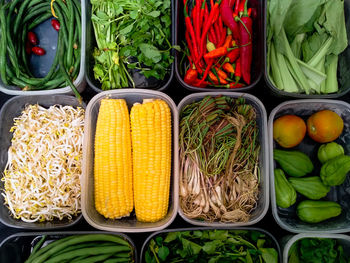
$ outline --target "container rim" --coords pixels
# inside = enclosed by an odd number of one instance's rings
[[[144,242],[141,249],[139,261],[142,262],[146,247],[149,242],[154,236],[164,233],[176,232],[189,231],[194,231],[201,230],[199,231],[210,230],[240,230],[257,231],[261,232],[269,236],[274,242],[276,246],[278,254],[279,262],[282,258],[282,254],[280,246],[276,238],[269,232],[268,231],[258,227],[232,227],[228,226],[212,227],[214,226],[206,227],[201,227],[195,226],[197,227],[182,228],[166,229],[158,231],[155,232],[148,236],[146,240]]]
[[[261,147],[262,155],[266,156],[262,164],[265,168],[264,170],[266,175],[264,179],[265,179],[265,185],[262,191],[264,193],[265,201],[262,205],[263,205],[263,209],[261,213],[253,220],[246,222],[231,223],[213,222],[205,222],[197,220],[191,219],[185,216],[182,210],[180,205],[178,205],[178,212],[181,217],[187,222],[193,225],[200,226],[223,227],[230,227],[247,226],[255,224],[262,220],[266,214],[269,208],[269,174],[268,145],[268,141],[260,144],[266,146]],[[267,129],[267,115],[266,110],[262,102],[258,98],[253,95],[247,93],[233,92],[229,92],[207,92],[193,93],[184,97],[178,104],[178,109],[179,115],[182,108],[187,105],[186,102],[195,99],[199,99],[209,95],[210,96],[216,96],[221,95],[230,97],[235,98],[243,97],[248,99],[253,102],[257,104],[262,113],[262,125],[261,129],[262,133],[268,136]]]
[[[84,78],[85,80],[85,60],[86,38],[86,9],[85,0],[81,0],[81,28],[82,26],[81,35],[81,41],[80,62],[80,66],[79,73],[77,77],[73,82],[73,83],[80,93],[85,89]],[[18,95],[56,95],[73,94],[71,87],[69,86],[47,90],[41,90],[25,91],[13,89],[6,88],[5,84],[0,84],[0,91],[6,94],[15,96]],[[81,88],[77,88],[81,85]]]
[[[270,194],[271,206],[272,214],[277,224],[283,229],[296,234],[301,233],[316,234],[321,231],[315,230],[297,230],[291,227],[285,223],[281,220],[278,214],[276,201],[274,181],[274,169],[273,148],[274,150],[273,143],[274,143],[273,136],[273,124],[274,118],[281,108],[287,105],[298,104],[309,104],[318,103],[338,105],[342,105],[350,110],[350,104],[346,102],[336,99],[297,99],[285,101],[276,106],[271,112],[269,116],[268,125],[268,142],[269,146],[268,149],[269,153],[270,181]],[[323,233],[332,234],[343,233],[350,230],[350,225],[347,229],[322,230]]]
[[[168,221],[160,226],[151,226],[146,228],[138,227],[132,227],[126,228],[115,226],[101,226],[91,219],[86,210],[87,204],[88,203],[87,198],[88,187],[87,182],[88,175],[87,170],[87,165],[85,161],[83,162],[82,173],[84,178],[82,181],[82,214],[85,220],[93,227],[101,230],[114,232],[115,231],[127,233],[134,233],[158,231],[167,227],[174,221],[177,214],[178,208],[178,142],[174,140],[172,148],[172,156],[173,154],[172,162],[174,165],[172,174],[171,185],[173,187],[173,191],[172,195],[173,199],[172,205],[174,210]],[[166,94],[160,91],[145,89],[123,89],[104,91],[96,94],[89,102],[86,109],[86,117],[91,111],[93,106],[102,98],[115,94],[123,96],[124,95],[136,94],[147,95],[154,95],[160,98],[164,98],[168,104],[173,116],[174,123],[172,123],[172,137],[176,139],[178,138],[178,113],[176,105],[172,99]],[[83,147],[83,159],[87,159],[87,149]],[[83,145],[88,145],[88,136],[84,136],[84,140]]]

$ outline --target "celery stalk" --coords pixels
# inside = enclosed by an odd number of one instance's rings
[[[293,77],[290,72],[288,67],[287,62],[283,54],[282,54],[277,51],[276,52],[277,64],[280,69],[281,73],[281,77],[283,82],[283,89],[287,92],[299,92],[299,91],[298,87],[293,78]]]
[[[306,76],[305,76],[296,60],[295,56],[294,56],[288,41],[284,28],[283,27],[281,31],[282,37],[282,44],[284,49],[286,53],[286,56],[293,70],[291,73],[296,81],[300,85],[302,89],[304,89],[306,94],[310,94],[310,90],[311,88],[307,80]]]
[[[332,54],[327,57],[328,66],[327,64],[326,71],[327,77],[325,83],[325,93],[333,93],[338,91],[337,71],[338,61],[338,55],[337,55]]]
[[[333,41],[333,38],[331,37],[329,37],[325,42],[323,45],[317,52],[317,53],[306,63],[312,67],[316,67],[317,64],[321,62],[319,61],[323,59],[322,58],[326,56]]]

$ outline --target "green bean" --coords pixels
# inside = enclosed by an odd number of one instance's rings
[[[52,17],[51,11],[50,13],[48,13],[36,19],[30,24],[29,23],[28,29],[29,31],[36,27],[37,26],[51,17]]]
[[[71,1],[67,1],[68,5],[69,15],[70,19],[69,20],[69,27],[68,31],[69,35],[68,41],[67,60],[67,68],[71,67],[72,63],[73,51],[73,46],[74,28],[74,8]]]
[[[20,24],[20,22],[22,18],[22,16],[27,6],[30,2],[32,0],[24,0],[21,4],[20,8],[16,16],[14,24],[14,30],[13,28],[14,35],[17,35],[18,28]]]
[[[36,260],[35,263],[42,263],[52,255],[66,247],[70,246],[84,242],[101,241],[110,241],[128,248],[130,251],[130,246],[128,242],[120,237],[112,235],[100,234],[88,234],[86,235],[82,235],[72,236],[72,238],[68,239],[67,238],[59,240],[61,242],[57,244],[56,242],[53,242],[48,245],[42,249],[37,252],[38,256],[34,256]],[[33,262],[32,260],[28,260],[24,263],[29,263]]]
[[[86,257],[83,259],[76,259],[71,261],[71,263],[93,263],[103,261],[109,258],[114,254],[112,253],[108,253],[110,254],[103,254],[94,256],[90,256]]]
[[[24,19],[23,17],[22,24],[28,23],[27,22],[31,19],[36,17],[37,16],[41,15],[43,13],[48,12],[49,9],[50,11],[50,4],[45,2],[37,6],[32,10],[28,10],[27,14],[25,14]]]
[[[86,255],[93,255],[108,254],[127,251],[131,249],[130,248],[125,246],[107,246],[103,247],[94,247],[78,249],[70,252],[71,253],[62,254],[58,256],[54,257],[50,257],[45,260],[45,263],[58,263],[66,259],[72,259],[79,256]]]
[[[39,242],[35,245],[31,253],[32,253],[32,254],[37,252],[37,250],[39,250],[43,244],[46,239],[46,235],[43,235]]]
[[[128,262],[134,262],[129,259],[125,258],[110,258],[112,259],[108,259],[102,262],[107,263],[113,263]]]
[[[8,85],[6,74],[6,67],[7,69],[6,62],[6,57],[7,59],[6,52],[7,42],[6,25],[5,12],[3,8],[0,8],[0,26],[1,30],[0,49],[0,74],[2,81],[5,85]]]
[[[65,42],[65,45],[68,46],[68,34],[67,30],[63,13],[61,12],[59,4],[55,1],[54,4],[55,9],[55,13],[57,14],[60,25],[60,27],[59,34],[63,34],[63,38]]]

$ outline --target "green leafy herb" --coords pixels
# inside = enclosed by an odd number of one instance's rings
[[[337,240],[329,238],[305,238],[300,240],[295,244],[291,248],[289,252],[289,263],[297,263],[301,262],[306,263],[346,263],[350,262],[350,258],[344,252],[343,246],[337,242]]]
[[[257,262],[266,263],[278,263],[278,253],[272,240],[264,234],[258,231],[221,230],[197,230],[195,231],[173,232],[159,234],[149,242],[144,258],[146,263],[177,262],[191,262],[195,263],[200,262],[218,263],[233,262],[240,262],[253,263]],[[159,240],[164,240],[160,245],[158,242]]]
[[[130,83],[135,86],[130,70],[139,72],[147,78],[153,77],[157,79],[163,79],[170,70],[170,66],[173,61],[173,56],[170,54],[172,47],[169,41],[171,34],[171,2],[167,0],[154,1],[150,0],[105,0],[103,1],[91,0],[92,8],[92,20],[97,46],[93,54],[95,59],[94,72],[95,79],[101,82],[103,90],[115,89],[117,88],[128,87]]]

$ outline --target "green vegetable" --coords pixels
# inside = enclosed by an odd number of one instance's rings
[[[322,165],[320,173],[320,176],[322,180],[325,185],[334,186],[341,185],[344,181],[346,178],[347,173],[350,171],[350,156],[345,155],[341,155],[339,156],[334,158],[328,161]]]
[[[90,263],[113,259],[111,262],[134,262],[134,256],[130,243],[119,236],[106,234],[88,234],[86,235],[75,235],[66,237],[52,242],[47,246],[40,248],[45,240],[45,236],[41,239],[25,263],[42,263],[75,262],[75,263],[79,262]]]
[[[294,204],[296,201],[296,192],[295,190],[290,183],[286,178],[283,171],[280,169],[275,169],[274,171],[275,185],[276,199],[276,203],[279,207],[283,208],[287,208]]]
[[[313,200],[317,200],[322,198],[325,197],[330,190],[330,187],[323,184],[321,178],[318,176],[313,176],[311,177],[297,178],[293,178],[291,177],[288,179],[294,189],[299,193],[308,198]]]
[[[334,142],[329,142],[331,143],[323,144],[319,147],[317,155],[320,162],[323,163],[324,163],[329,160],[341,155],[344,155],[344,150],[342,146],[341,145]]]
[[[303,238],[294,243],[292,247],[289,252],[289,263],[296,263],[300,262],[309,263],[345,263],[350,262],[350,257],[345,255],[343,246],[335,239],[327,238]]]
[[[300,219],[305,222],[310,223],[318,223],[322,221],[326,220],[330,218],[336,217],[341,214],[342,208],[341,210],[341,206],[337,203],[332,201],[319,201],[305,200],[301,202],[300,202],[297,207],[297,214]]]
[[[197,230],[195,231],[187,231],[163,233],[157,235],[147,244],[143,262],[149,263],[172,262],[187,262],[191,263],[204,262],[214,263],[218,262],[245,262],[278,263],[278,253],[272,240],[267,236],[259,231],[235,230]]]
[[[338,91],[337,71],[338,63],[338,55],[344,51],[348,44],[344,13],[344,0],[310,0],[306,1],[302,0],[268,0],[267,11],[267,44],[268,48],[267,61],[269,77],[278,89],[288,92],[299,93],[303,92],[308,94],[333,93]],[[347,73],[348,75],[349,67],[344,67]],[[344,74],[344,69],[340,68]]]
[[[135,87],[135,83],[131,75],[131,70],[139,72],[147,78],[153,77],[157,79],[163,79],[170,70],[170,66],[173,61],[173,57],[170,53],[173,47],[169,41],[171,36],[171,0],[152,1],[134,0],[109,0],[105,1],[95,0],[91,0],[92,8],[92,20],[97,46],[93,55],[95,59],[94,72],[95,78],[101,82],[103,90],[115,89],[129,86],[129,82]]]
[[[290,176],[297,177],[301,177],[313,171],[314,167],[312,162],[309,157],[305,154],[299,151],[290,151],[286,150],[274,149],[274,158],[276,162],[280,165],[284,172],[285,172]]]

